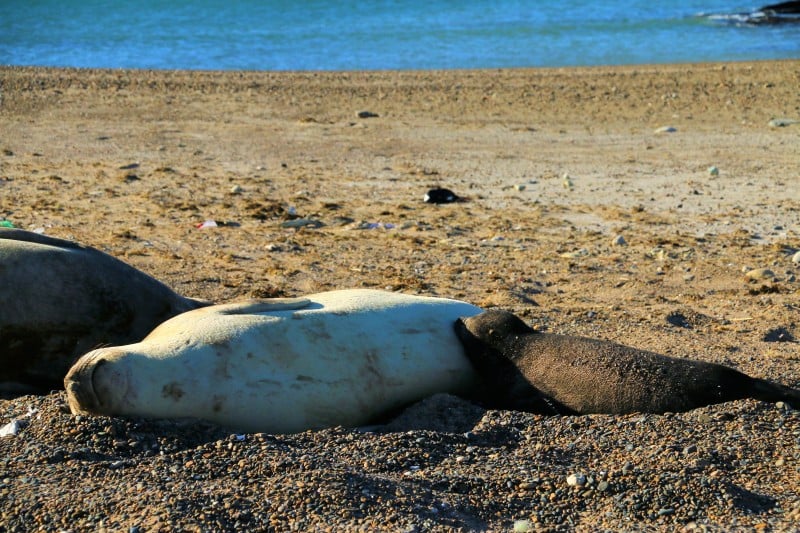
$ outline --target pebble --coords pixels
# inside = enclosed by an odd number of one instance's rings
[[[677,131],[676,127],[670,126],[662,126],[654,131],[654,133],[658,134],[665,133],[673,133]]]
[[[622,246],[627,245],[627,241],[625,239],[622,235],[618,235],[613,239],[612,244],[615,245]]]
[[[25,424],[21,419],[15,419],[10,422],[0,427],[0,437],[13,436],[17,435],[22,428],[24,428]]]
[[[376,118],[380,116],[376,113],[369,111],[364,110],[366,111],[360,111],[357,113],[357,117],[362,119],[371,118]]]
[[[524,184],[517,184],[513,187],[519,192],[521,192],[525,190],[526,189],[526,185]]]
[[[513,525],[513,532],[518,533],[523,533],[535,530],[534,529],[534,525],[531,521],[526,519],[527,520],[516,520]]]
[[[760,280],[773,279],[776,277],[775,273],[771,270],[767,268],[758,268],[747,271],[745,274],[745,277],[752,280]]]
[[[587,256],[589,255],[589,251],[585,248],[582,248],[571,252],[567,252],[560,254],[560,257],[567,258],[577,258]]]
[[[774,128],[781,127],[786,127],[795,124],[800,123],[800,120],[791,119],[785,118],[778,118],[774,119],[771,119],[768,124],[769,126]]]
[[[719,171],[718,167],[714,166],[710,166],[708,169],[708,173],[712,176],[717,176],[719,175]]]
[[[235,185],[230,189],[230,193],[235,195],[238,194],[242,193],[243,190],[241,186],[239,185]]]
[[[585,475],[581,473],[575,473],[567,476],[567,484],[570,486],[577,486],[581,487],[585,485],[587,481],[587,479]]]
[[[305,218],[296,218],[298,219],[288,220],[281,223],[281,227],[286,228],[301,228],[305,227],[318,228],[324,225],[321,221],[313,219]]]
[[[794,263],[800,264],[800,251],[798,251],[792,256],[791,261]]]

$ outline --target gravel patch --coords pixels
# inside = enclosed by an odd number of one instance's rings
[[[680,414],[615,416],[551,417],[514,412],[487,411],[454,397],[439,395],[416,405],[388,425],[357,429],[335,428],[292,435],[233,434],[202,422],[71,416],[62,392],[43,397],[28,396],[0,403],[3,423],[36,410],[15,436],[0,438],[0,497],[4,502],[0,517],[3,531],[59,530],[76,531],[123,530],[143,532],[165,530],[214,531],[269,530],[500,531],[529,526],[535,531],[658,530],[745,530],[796,531],[800,510],[800,411],[753,401],[739,401]]]

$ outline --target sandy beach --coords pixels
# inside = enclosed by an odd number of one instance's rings
[[[17,226],[96,247],[165,282],[180,294],[219,302],[360,287],[446,297],[513,311],[540,330],[606,339],[671,355],[723,363],[750,374],[800,388],[800,254],[800,61],[562,69],[417,72],[302,73],[109,71],[0,67],[0,217]],[[477,531],[716,530],[800,531],[800,412],[785,405],[740,400],[672,415],[553,417],[485,409],[453,397],[435,397],[388,425],[364,430],[337,428],[294,435],[237,435],[199,423],[70,416],[62,390],[46,396],[0,400],[0,425],[22,416],[28,423],[17,435],[0,439],[0,531],[193,531],[294,530]],[[452,189],[463,201],[444,205],[424,204],[423,195],[434,186]],[[584,473],[586,484],[570,486],[567,476]]]

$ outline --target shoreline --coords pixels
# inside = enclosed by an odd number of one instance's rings
[[[233,84],[240,78],[258,77],[267,79],[284,77],[301,79],[326,78],[358,79],[370,81],[377,78],[411,78],[412,82],[427,77],[450,78],[462,76],[473,77],[479,76],[490,77],[494,76],[514,78],[520,76],[532,76],[538,78],[566,75],[572,76],[639,75],[664,75],[676,73],[692,74],[696,72],[727,71],[735,72],[762,71],[776,67],[791,69],[800,68],[800,59],[767,59],[765,60],[715,61],[677,63],[651,63],[616,65],[567,66],[555,67],[506,67],[471,69],[397,69],[375,70],[287,70],[281,71],[259,70],[151,69],[76,67],[59,67],[28,65],[0,65],[0,72],[23,78],[34,74],[45,75],[62,75],[58,81],[81,84],[81,79],[64,79],[66,75],[84,74],[99,76],[126,74],[134,78],[161,77],[166,78],[191,77],[210,78],[208,82],[214,82],[213,78],[235,78],[223,81]],[[142,87],[148,86],[143,82]]]
[[[496,67],[469,68],[417,69],[363,69],[341,70],[272,70],[226,69],[145,68],[109,67],[89,67],[0,64],[0,70],[57,70],[70,71],[111,72],[124,71],[128,72],[157,73],[181,72],[188,73],[215,73],[230,74],[243,73],[266,74],[341,74],[372,73],[376,74],[399,73],[432,73],[439,74],[451,72],[466,72],[481,73],[499,71],[535,71],[554,72],[558,71],[605,70],[667,69],[694,66],[703,68],[709,67],[768,64],[797,63],[800,59],[790,58],[762,59],[720,60],[654,63],[609,64],[587,65]]]

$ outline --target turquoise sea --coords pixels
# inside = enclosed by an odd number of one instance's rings
[[[434,69],[599,65],[800,58],[800,24],[752,25],[735,18],[699,16],[750,12],[760,7],[745,0],[697,0],[681,1],[625,0],[613,1],[561,0],[557,2],[540,0],[449,1],[423,0],[305,0],[287,1],[231,0],[0,0],[0,64],[87,67],[225,70],[311,70]]]

